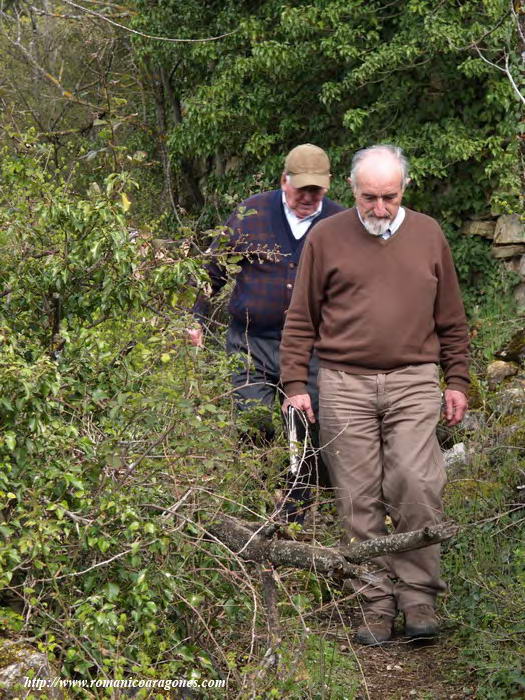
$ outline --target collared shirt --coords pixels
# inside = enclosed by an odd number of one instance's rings
[[[403,207],[399,207],[398,211],[395,218],[390,224],[388,228],[384,233],[379,236],[385,240],[389,238],[395,234],[403,222],[405,218],[405,210]],[[360,221],[364,224],[363,219],[358,209],[356,208]]]
[[[323,200],[321,200],[317,209],[314,213],[307,217],[301,219],[297,217],[287,204],[285,193],[282,191],[282,200],[285,214],[294,238],[298,240],[302,238],[307,231],[314,220],[318,217],[321,212],[323,204]]]

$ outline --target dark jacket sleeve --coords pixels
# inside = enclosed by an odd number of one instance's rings
[[[280,348],[281,377],[286,395],[290,396],[307,393],[308,369],[315,341],[317,337],[320,320],[323,294],[323,281],[317,265],[311,239],[307,239],[303,249],[298,267],[296,280],[290,306],[287,313]]]

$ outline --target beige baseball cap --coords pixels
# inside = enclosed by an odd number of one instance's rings
[[[330,162],[328,156],[324,150],[319,147],[312,144],[302,144],[292,149],[286,157],[284,169],[286,174],[290,175],[290,182],[294,187],[299,188],[309,186],[316,186],[328,189],[330,184]]]

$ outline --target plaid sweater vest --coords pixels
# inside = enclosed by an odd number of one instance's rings
[[[299,240],[293,237],[284,212],[281,189],[252,196],[240,204],[226,222],[227,241],[216,238],[210,247],[211,251],[223,250],[236,256],[242,255],[235,277],[235,284],[228,306],[232,324],[242,332],[247,331],[252,335],[280,339],[286,313],[290,302],[295,280],[298,262],[306,239],[310,230]],[[212,287],[212,296],[218,293],[227,281],[227,271],[213,261],[207,267]],[[325,197],[320,215],[315,219],[312,225],[344,209],[339,205]],[[200,295],[194,307],[194,314],[203,321],[209,311],[209,302]]]

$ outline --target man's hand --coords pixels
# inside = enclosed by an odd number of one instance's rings
[[[306,415],[309,422],[315,423],[316,421],[311,402],[310,396],[306,393],[293,396],[285,400],[282,405],[282,410],[285,416],[289,405],[292,405],[295,409],[303,411]]]
[[[202,328],[198,328],[190,329],[186,329],[187,338],[192,345],[196,347],[204,347],[203,333]]]
[[[464,416],[468,406],[467,398],[463,392],[456,390],[446,389],[444,393],[445,406],[444,407],[444,416],[449,426],[454,426],[461,422]]]

